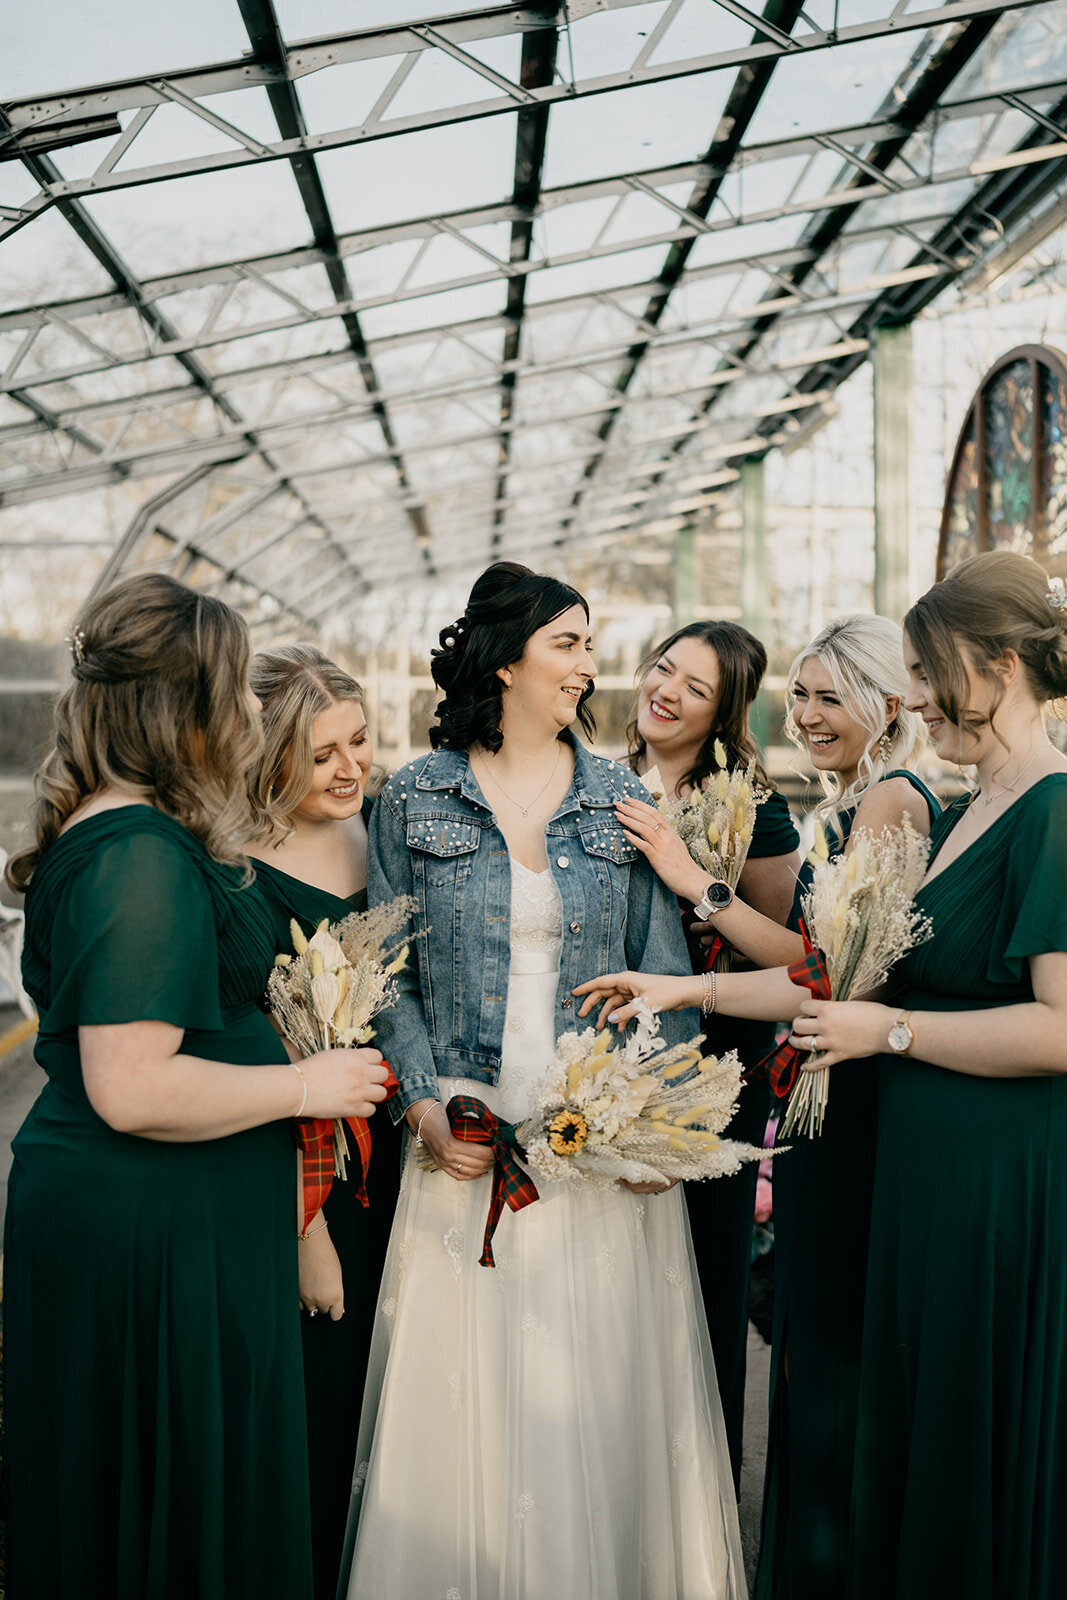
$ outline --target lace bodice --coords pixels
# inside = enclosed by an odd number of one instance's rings
[[[550,869],[537,874],[512,858],[511,897],[511,952],[548,952],[558,954],[562,936],[562,909],[560,896]]]

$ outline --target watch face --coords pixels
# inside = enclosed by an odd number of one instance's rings
[[[898,1052],[906,1052],[912,1041],[912,1033],[905,1023],[898,1021],[891,1026],[888,1035],[888,1040],[892,1049]]]
[[[705,897],[710,905],[717,909],[721,909],[730,904],[734,895],[725,882],[714,882],[709,885]]]

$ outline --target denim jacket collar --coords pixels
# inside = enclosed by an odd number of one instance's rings
[[[571,785],[555,815],[559,816],[573,809],[572,796],[582,805],[589,807],[611,807],[619,798],[617,785],[609,782],[607,775],[614,765],[586,750],[569,730],[564,730],[562,737],[575,751],[575,767]],[[426,759],[415,780],[415,788],[420,791],[458,791],[467,801],[485,810],[491,809],[477,782],[466,750],[437,749]]]

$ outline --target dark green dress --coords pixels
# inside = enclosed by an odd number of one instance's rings
[[[751,1254],[758,1165],[752,1161],[728,1179],[685,1185],[685,1195],[726,1426],[735,1486],[739,1487],[742,1455]],[[720,1055],[735,1048],[747,1069],[755,1066],[774,1048],[774,1024],[714,1016],[705,1032],[708,1050]],[[793,854],[800,842],[784,796],[774,791],[757,809],[749,859]],[[768,1113],[767,1077],[758,1075],[743,1086],[737,1111],[724,1136],[762,1146]],[[698,942],[690,940],[694,971],[703,971],[707,953]]]
[[[367,1177],[368,1208],[355,1197],[363,1174],[353,1140],[349,1140],[352,1156],[346,1181],[335,1180],[323,1209],[341,1263],[345,1294],[345,1314],[337,1323],[325,1316],[301,1318],[312,1513],[312,1535],[316,1600],[334,1600],[350,1499],[360,1413],[377,1296],[398,1190],[401,1133],[383,1107],[370,1122],[374,1152]],[[274,915],[276,949],[291,950],[290,918],[295,918],[308,935],[325,916],[332,923],[367,907],[365,889],[344,900],[258,860],[254,863],[258,884]]]
[[[879,1116],[855,1474],[851,1594],[857,1600],[1061,1600],[1067,1583],[1067,1076],[975,1078],[906,1058],[880,1057],[878,1074]],[[965,1011],[1032,1002],[1028,957],[1067,949],[1067,774],[1053,774],[1036,783],[919,894],[919,904],[934,922],[934,937],[900,964],[905,986],[899,1004],[918,1010]],[[965,807],[950,807],[934,830],[935,849],[946,840]]]
[[[203,1142],[166,1142],[115,1132],[92,1110],[82,1081],[77,1026],[155,1020],[182,1027],[185,1054],[249,1066],[286,1061],[280,1042],[257,1005],[273,955],[273,924],[256,889],[239,889],[240,873],[215,864],[184,826],[148,806],[130,806],[80,822],[51,846],[35,872],[26,900],[25,984],[41,1011],[36,1055],[49,1080],[15,1139],[5,1237],[4,1333],[9,1524],[8,1600],[311,1600],[311,1563],[294,1218],[295,1156],[290,1124],[283,1121]]]
[[[823,1133],[816,1139],[798,1138],[773,1164],[775,1299],[767,1457],[760,1550],[755,1583],[755,1600],[840,1600],[844,1597],[874,1152],[877,1077],[868,1063],[842,1063],[830,1069],[830,1093]],[[799,876],[791,924],[796,928],[814,868],[806,861]],[[941,812],[938,802],[914,774],[900,768],[886,778],[905,777],[925,797],[933,819]],[[851,834],[855,809],[838,813],[842,850]]]

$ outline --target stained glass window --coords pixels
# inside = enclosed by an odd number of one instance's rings
[[[1008,548],[1032,555],[1057,570],[1067,566],[1067,361],[1047,347],[1027,346],[1009,352],[988,371],[970,408],[956,447],[943,511],[938,566],[939,577],[967,556],[992,548]]]

